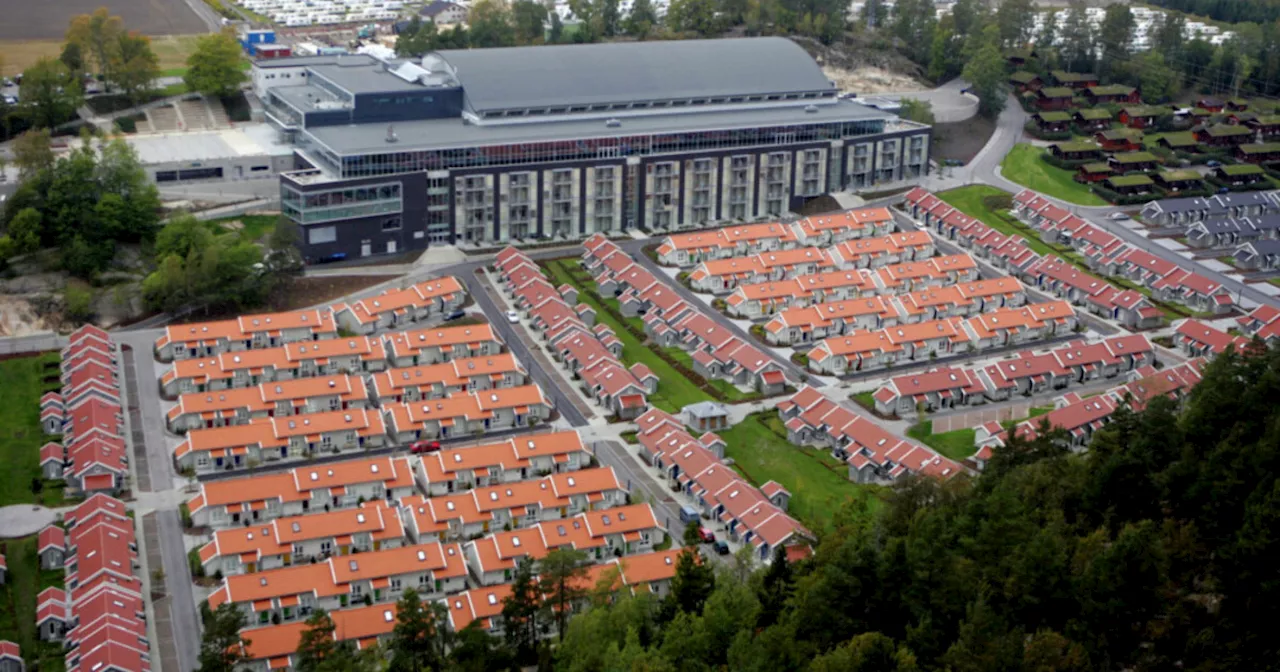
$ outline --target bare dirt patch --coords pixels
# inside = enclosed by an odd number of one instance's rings
[[[934,160],[954,159],[967,163],[984,147],[994,132],[995,126],[993,121],[979,115],[962,122],[938,124],[934,126],[934,136],[931,151]]]
[[[850,70],[828,65],[823,67],[823,72],[842,90],[855,92],[860,95],[921,90],[927,87],[912,77],[876,67],[866,66]]]
[[[0,20],[0,52],[5,55],[3,74],[9,76],[22,72],[42,57],[57,58],[63,47],[63,35],[72,15],[68,13],[64,22],[58,24],[55,37],[44,39],[19,39],[8,34],[12,26]],[[194,34],[152,36],[152,47],[157,56],[161,70],[186,67],[186,59],[194,51],[195,41],[199,36]],[[0,0],[0,6],[8,5],[15,0]],[[179,4],[185,7],[181,0],[174,0]],[[196,30],[203,29],[201,24]]]

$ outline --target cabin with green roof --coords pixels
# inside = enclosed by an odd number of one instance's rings
[[[1105,104],[1137,104],[1141,102],[1137,89],[1130,86],[1117,84],[1093,86],[1085,88],[1084,94],[1091,104],[1095,106]]]
[[[1252,141],[1256,132],[1244,126],[1225,124],[1219,124],[1195,130],[1196,139],[1202,144],[1213,147],[1232,147]]]
[[[1073,116],[1073,121],[1080,130],[1087,133],[1100,131],[1109,129],[1113,120],[1113,116],[1109,110],[1102,108],[1088,108],[1084,109],[1076,110]]]
[[[1214,177],[1216,181],[1227,186],[1234,187],[1247,186],[1267,181],[1266,171],[1261,166],[1254,164],[1219,165],[1214,171]]]
[[[1265,143],[1250,143],[1235,146],[1235,155],[1238,159],[1251,163],[1269,163],[1275,161],[1280,161],[1280,142],[1267,142]]]
[[[1199,145],[1198,141],[1193,133],[1189,131],[1163,134],[1157,141],[1157,145],[1163,148],[1175,151],[1195,151]]]
[[[1112,176],[1114,172],[1111,166],[1106,162],[1089,162],[1078,167],[1076,174],[1072,177],[1075,181],[1087,184],[1091,183],[1100,182]]]
[[[1171,193],[1181,192],[1189,190],[1198,190],[1204,188],[1204,178],[1199,172],[1189,169],[1180,169],[1178,170],[1161,170],[1156,173],[1154,180],[1159,187]]]
[[[1137,195],[1154,193],[1155,182],[1148,175],[1126,175],[1109,177],[1103,183],[1105,187],[1121,195]]]
[[[1126,152],[1137,151],[1141,149],[1144,135],[1141,130],[1130,128],[1120,128],[1100,132],[1095,134],[1094,139],[1105,152]]]
[[[1170,111],[1163,107],[1147,105],[1137,105],[1123,108],[1120,112],[1118,119],[1124,125],[1132,128],[1145,129],[1156,125],[1160,117],[1168,115]]]
[[[1134,151],[1123,153],[1117,153],[1110,156],[1108,162],[1116,173],[1121,175],[1134,172],[1147,172],[1155,170],[1159,167],[1159,158],[1147,151]]]
[[[1059,133],[1069,131],[1070,124],[1072,116],[1069,112],[1063,111],[1041,111],[1032,115],[1032,120],[1041,133]]]
[[[1010,75],[1008,81],[1011,87],[1018,93],[1024,93],[1030,91],[1034,92],[1042,88],[1044,84],[1041,78],[1038,74],[1026,71],[1016,71]]]
[[[1060,87],[1065,87],[1073,89],[1085,89],[1089,87],[1098,86],[1100,82],[1095,74],[1089,73],[1073,73],[1060,70],[1055,70],[1050,73],[1054,80],[1056,85]]]
[[[1050,144],[1047,149],[1052,155],[1065,161],[1095,161],[1102,158],[1101,148],[1091,142],[1071,141]]]

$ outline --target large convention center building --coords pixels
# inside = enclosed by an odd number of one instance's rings
[[[571,239],[641,227],[657,233],[713,224],[774,218],[823,193],[896,183],[922,176],[928,169],[930,128],[844,98],[804,49],[781,37],[437,51],[419,61],[381,61],[361,54],[264,60],[254,64],[253,83],[269,119],[295,151],[296,169],[281,174],[282,210],[302,226],[304,254],[312,261],[392,253],[443,243],[482,246],[545,239]]]

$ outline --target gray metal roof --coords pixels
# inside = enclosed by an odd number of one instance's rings
[[[465,91],[468,104],[476,112],[507,109],[658,100],[757,95],[831,90],[833,86],[816,63],[799,45],[783,37],[639,42],[436,51],[454,70]]]
[[[726,130],[775,126],[894,119],[893,115],[849,101],[813,105],[816,111],[806,112],[804,103],[786,107],[706,111],[695,108],[679,108],[658,114],[620,118],[620,126],[610,127],[601,119],[582,119],[514,124],[474,125],[457,118],[395,122],[394,126],[399,140],[394,144],[386,143],[386,126],[382,124],[365,124],[308,128],[306,132],[336,153],[349,155],[460,148],[527,142],[571,140],[705,130]]]
[[[340,62],[348,62],[369,65],[377,64],[377,59],[367,54],[338,54],[335,55],[293,56],[284,58],[270,59],[258,59],[254,61],[254,67],[267,69],[274,68],[299,67],[336,64]]]

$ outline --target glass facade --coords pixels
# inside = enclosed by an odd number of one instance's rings
[[[400,183],[390,183],[303,193],[293,189],[281,182],[282,212],[293,220],[305,224],[348,219],[391,213],[399,213],[404,210]]]
[[[394,152],[340,157],[317,142],[313,144],[300,139],[299,144],[310,149],[313,154],[330,163],[345,178],[350,178],[433,170],[562,162],[624,156],[643,156],[757,146],[835,140],[884,132],[884,119],[774,127],[643,135],[536,143],[526,143],[456,149]]]

